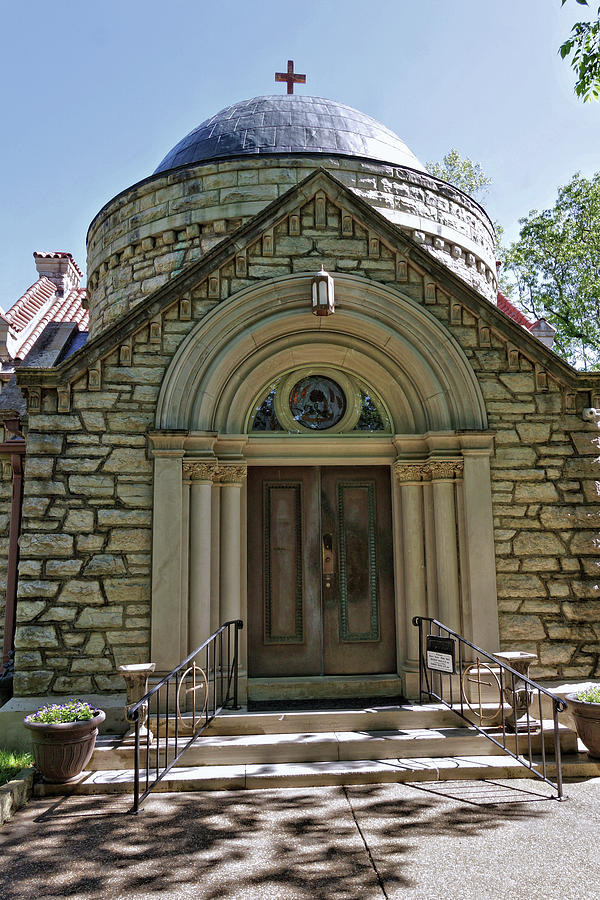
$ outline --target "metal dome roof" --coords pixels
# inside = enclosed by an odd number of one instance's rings
[[[425,172],[424,167],[400,138],[376,120],[346,105],[323,98],[288,94],[258,97],[240,102],[224,109],[202,123],[185,137],[168,153],[155,170],[155,174],[181,166],[192,165],[212,159],[262,154],[329,154],[366,158]]]

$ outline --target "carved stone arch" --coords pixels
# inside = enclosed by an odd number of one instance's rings
[[[214,309],[193,330],[178,349],[164,379],[157,406],[156,428],[240,434],[251,402],[268,380],[295,367],[323,362],[363,377],[382,396],[391,413],[396,433],[419,433],[454,430],[484,430],[487,425],[485,406],[477,380],[461,347],[428,310],[394,290],[355,276],[335,275],[336,313],[331,317],[315,318],[310,311],[310,274],[300,274],[268,281],[242,291]]]
[[[246,466],[386,466],[390,472],[395,603],[398,692],[415,696],[417,659],[412,615],[433,615],[483,646],[496,649],[498,636],[489,456],[493,445],[479,383],[461,346],[429,310],[395,289],[351,275],[335,274],[336,312],[328,317],[313,317],[310,306],[311,272],[262,281],[222,302],[202,319],[180,345],[163,380],[157,405],[155,433],[150,436],[155,464],[153,534],[152,653],[160,668],[168,669],[191,651],[222,621],[247,617],[247,525],[250,521],[244,484]],[[391,418],[392,434],[262,434],[246,433],[249,411],[262,390],[282,375],[318,366],[362,379],[381,398]],[[247,647],[245,630],[241,639],[241,667],[245,673]]]

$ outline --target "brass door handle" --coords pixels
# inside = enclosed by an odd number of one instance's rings
[[[334,560],[332,535],[329,533],[322,535],[322,574],[324,578],[326,588],[330,588],[334,571]]]

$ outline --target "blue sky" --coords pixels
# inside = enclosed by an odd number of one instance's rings
[[[585,9],[571,0],[561,9],[560,0],[359,0],[277,0],[204,2],[200,0],[103,0],[99,2],[31,0],[3,7],[3,50],[0,60],[3,121],[0,234],[4,253],[0,274],[0,305],[6,310],[35,279],[33,250],[69,249],[83,269],[85,265],[85,234],[92,217],[116,193],[150,174],[169,149],[184,135],[212,113],[240,99],[286,90],[273,82],[290,57],[309,80],[296,91],[339,100],[375,117],[396,132],[423,162],[440,159],[452,146],[481,164],[494,183],[483,205],[504,225],[508,239],[518,235],[518,220],[531,209],[552,206],[558,186],[567,182],[576,170],[589,175],[600,169],[600,104],[583,104],[574,97],[571,69],[557,55],[558,46]]]

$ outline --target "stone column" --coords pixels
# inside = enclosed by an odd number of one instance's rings
[[[184,478],[191,482],[190,497],[189,588],[189,653],[211,635],[211,593],[212,589],[211,572],[212,530],[212,484],[217,471],[216,459],[207,461],[191,461],[184,464]]]
[[[419,464],[398,462],[394,466],[394,475],[400,486],[401,508],[404,605],[403,615],[405,631],[406,663],[412,668],[418,665],[418,629],[412,625],[412,616],[417,615],[427,616],[426,573],[424,543],[423,487],[421,481],[423,466]]]
[[[246,475],[246,464],[237,464],[233,465],[219,464],[219,480],[221,484],[220,561],[220,625],[230,620],[241,618],[241,495],[242,482]]]
[[[499,644],[498,622],[492,504],[491,499],[490,450],[465,450],[463,451],[464,461],[464,485],[465,527],[467,546],[467,577],[469,581],[471,604],[472,641],[485,649],[494,650]]]
[[[431,460],[425,465],[424,476],[431,479],[433,490],[438,607],[438,618],[444,624],[457,631],[461,631],[461,619],[455,491],[455,479],[462,476],[463,468],[461,461],[439,460]]]
[[[165,444],[172,444],[169,448],[157,445],[159,437],[153,436],[154,476],[153,536],[152,571],[152,619],[151,654],[158,671],[169,671],[187,655],[187,572],[182,571],[183,537],[185,522],[183,503],[182,464],[183,446],[174,448],[169,436],[161,436]]]

